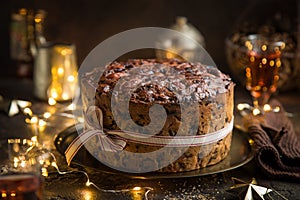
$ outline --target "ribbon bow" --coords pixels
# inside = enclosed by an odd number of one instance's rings
[[[101,150],[106,151],[115,152],[123,150],[126,144],[125,140],[121,138],[108,134],[103,131],[103,115],[102,110],[95,106],[89,106],[87,110],[84,114],[85,122],[86,127],[84,132],[81,133],[78,137],[74,139],[65,152],[66,158],[68,165],[70,165],[71,161],[76,154],[82,146],[86,144],[92,137],[97,136],[101,144],[100,147]]]

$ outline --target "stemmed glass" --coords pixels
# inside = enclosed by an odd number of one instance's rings
[[[262,114],[268,111],[274,110],[268,103],[271,96],[274,92],[276,92],[279,79],[279,71],[282,66],[282,62],[281,58],[283,51],[285,47],[285,42],[276,40],[274,38],[261,35],[250,35],[244,38],[244,43],[246,50],[246,57],[247,59],[245,63],[246,89],[250,91],[253,101],[253,106],[252,113],[255,115]]]

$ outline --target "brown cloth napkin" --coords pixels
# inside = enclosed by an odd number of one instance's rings
[[[256,159],[259,166],[266,174],[274,178],[288,179],[293,180],[300,180],[300,148],[299,133],[297,137],[292,124],[286,115],[284,110],[281,104],[278,101],[274,100],[270,104],[272,106],[276,105],[280,106],[281,110],[280,112],[268,112],[261,116],[255,117],[251,116],[246,118],[246,125],[251,138],[254,140],[256,149]]]

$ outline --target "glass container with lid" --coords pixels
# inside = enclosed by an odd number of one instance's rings
[[[178,33],[173,35],[168,32],[160,37],[156,45],[157,47],[156,54],[157,58],[174,58],[186,60],[193,60],[197,52],[201,52],[201,50],[198,50],[199,46],[198,43],[205,49],[205,41],[203,36],[197,28],[195,28],[192,24],[188,23],[187,18],[185,17],[176,17],[176,23],[170,26],[169,29],[182,33],[185,37],[178,37]],[[167,49],[170,51],[164,51],[160,49]],[[193,42],[196,41],[197,43]]]

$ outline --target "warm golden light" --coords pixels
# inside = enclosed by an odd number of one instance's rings
[[[51,117],[51,113],[49,112],[45,112],[43,115],[44,118],[47,119]]]
[[[135,187],[131,190],[138,191],[142,189],[142,188],[138,186]]]
[[[74,82],[75,81],[75,77],[73,75],[69,75],[71,76],[68,76],[67,80],[70,82]]]
[[[14,157],[13,160],[13,165],[16,169],[18,167],[19,159],[16,157]]]
[[[56,100],[52,97],[51,96],[48,100],[48,104],[52,106],[56,104]]]
[[[77,87],[77,77],[75,76],[77,73],[77,68],[76,57],[74,53],[75,50],[73,45],[58,45],[54,47],[51,72],[52,78],[51,83],[49,89],[48,97],[53,97],[57,101],[64,101],[72,99],[74,93]]]
[[[143,191],[141,187],[135,186],[137,187],[135,187],[130,191],[132,192],[132,196],[133,200],[142,200],[144,195],[145,191]]]
[[[16,193],[15,192],[11,192],[10,196],[13,197],[17,196],[16,195]]]
[[[169,59],[174,58],[174,54],[168,51],[166,53],[166,57]]]
[[[280,108],[281,107],[277,106],[272,110],[275,112],[280,112]]]
[[[32,104],[31,102],[26,101],[18,100],[17,105],[18,103],[18,107],[19,106],[22,108],[30,107]]]
[[[33,20],[37,23],[40,23],[42,20],[42,18],[38,17],[37,17]]]
[[[237,107],[238,111],[239,109],[240,111],[245,109],[245,108],[244,104],[238,104]]]
[[[263,108],[264,111],[271,111],[272,108],[271,107],[269,104],[265,104]]]
[[[31,109],[27,107],[27,109],[26,107],[23,111],[25,115],[26,114],[30,116],[32,116],[32,114],[33,114]]]
[[[267,49],[267,45],[262,45],[261,49],[263,50],[261,51],[266,51]]]
[[[47,123],[43,120],[41,118],[38,123],[39,126],[42,127],[46,126]]]
[[[68,108],[66,109],[71,110],[75,110],[76,109],[76,105],[73,103],[72,103],[66,107]]]
[[[254,116],[256,116],[260,114],[261,113],[259,109],[258,108],[254,108],[252,112]]]
[[[8,196],[7,195],[6,192],[2,192],[1,196],[4,198]]]
[[[33,136],[32,138],[31,136],[31,141],[33,142],[37,142],[37,136]]]
[[[272,67],[273,67],[275,63],[274,60],[271,60],[269,64],[271,68]]]
[[[57,168],[57,166],[56,162],[52,162],[51,165],[52,166],[56,168]]]
[[[67,93],[63,93],[62,96],[63,101],[64,100],[68,100],[69,99],[69,95]]]
[[[266,64],[267,63],[267,59],[265,58],[262,59],[262,64]]]
[[[31,119],[30,118],[26,118],[25,121],[28,125],[29,124],[31,123]]]
[[[42,170],[42,176],[47,177],[48,175],[48,171],[46,167],[42,167],[41,172]]]
[[[280,59],[276,59],[276,67],[280,67],[281,65],[281,60]]]
[[[22,168],[26,167],[26,161],[22,160],[20,163],[20,165]]]
[[[246,41],[245,44],[245,46],[249,49],[247,50],[252,50],[253,48],[253,46],[250,41]]]
[[[87,190],[83,190],[82,192],[82,196],[84,200],[92,200],[93,198],[93,193],[91,191]]]
[[[60,53],[64,56],[72,54],[72,49],[66,48],[61,48],[60,51]]]
[[[19,10],[19,13],[22,15],[26,15],[27,13],[27,9],[23,8]]]
[[[35,116],[33,116],[30,120],[30,121],[32,124],[36,124],[38,122],[38,118]]]
[[[64,68],[63,67],[59,67],[57,70],[58,75],[61,75],[61,77],[64,73]]]
[[[55,99],[58,97],[57,90],[56,88],[52,88],[50,94],[51,92],[50,96]]]
[[[91,184],[92,183],[88,180],[86,183],[86,185],[88,188]]]

